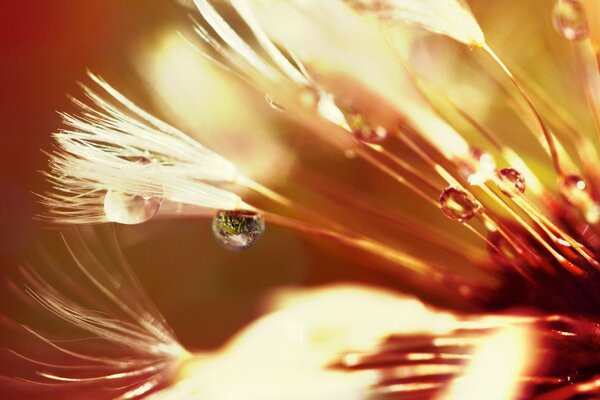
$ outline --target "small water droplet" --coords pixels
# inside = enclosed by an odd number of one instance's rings
[[[520,172],[513,168],[503,168],[496,173],[499,179],[498,184],[499,189],[506,195],[510,197],[517,195],[523,194],[525,192],[526,186],[525,178],[523,176]]]
[[[264,218],[259,214],[255,212],[247,210],[219,210],[213,218],[212,225],[213,234],[220,244],[229,250],[237,251],[246,249],[252,246],[261,237],[265,230],[265,225]]]
[[[144,196],[128,194],[113,190],[108,190],[105,195],[104,200],[104,213],[109,221],[129,225],[142,223],[147,221],[153,217],[158,211],[162,202],[162,196]]]
[[[587,202],[591,198],[586,182],[580,177],[576,175],[569,175],[562,177],[559,183],[559,192],[568,203],[575,205],[581,204]]]
[[[451,186],[444,190],[440,196],[439,200],[443,213],[449,218],[460,222],[464,222],[471,219],[480,211],[481,207],[480,203],[471,195],[464,191]]]
[[[589,36],[589,30],[586,18],[586,13],[584,7],[579,0],[559,0],[556,4],[553,10],[553,21],[555,28],[562,36],[571,41],[579,41],[585,39]]]
[[[472,185],[482,185],[492,177],[496,167],[494,158],[488,153],[480,149],[472,147],[469,151],[468,155],[459,160],[458,165],[458,173]]]
[[[388,137],[388,131],[383,127],[370,125],[360,113],[348,113],[346,116],[346,120],[356,139],[367,144],[381,144]]]
[[[274,100],[272,96],[269,94],[265,94],[265,100],[270,107],[277,111],[282,112],[286,110],[285,107],[280,104]]]
[[[558,190],[563,199],[569,204],[578,208],[588,223],[594,224],[600,222],[600,207],[594,200],[587,184],[582,178],[576,175],[568,175],[560,179]]]

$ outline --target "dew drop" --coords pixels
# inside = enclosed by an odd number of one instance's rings
[[[524,177],[520,172],[513,168],[503,168],[496,173],[499,179],[498,184],[499,189],[507,196],[512,197],[516,195],[523,194],[526,188],[526,182]]]
[[[112,222],[131,225],[145,222],[152,218],[157,213],[160,208],[163,198],[162,194],[136,194],[124,193],[116,190],[108,189],[104,198],[104,212],[107,219]],[[147,151],[144,156],[137,155],[125,156],[122,159],[141,165],[149,165],[153,160]]]
[[[349,126],[352,131],[355,138],[363,143],[372,144],[381,144],[388,137],[388,131],[383,127],[370,125],[360,113],[349,113],[346,117]]]
[[[583,204],[591,199],[590,193],[586,183],[582,178],[576,175],[568,175],[563,177],[562,177],[559,183],[559,192],[568,203],[574,205],[578,205]]]
[[[559,0],[556,4],[553,10],[553,21],[555,28],[562,36],[571,41],[579,41],[585,39],[589,36],[589,30],[584,7],[579,0]]]
[[[568,175],[560,179],[558,191],[566,202],[578,208],[582,213],[587,222],[593,224],[600,222],[600,206],[594,201],[589,188],[585,181],[580,177],[576,175]]]
[[[496,166],[494,158],[488,153],[480,149],[472,147],[469,151],[468,155],[462,158],[458,163],[458,170],[460,175],[472,185],[482,185],[491,178]]]
[[[162,202],[162,196],[143,196],[123,193],[115,190],[108,190],[105,195],[104,200],[104,212],[108,220],[112,222],[131,225],[145,222],[152,218],[158,211]]]
[[[213,218],[212,225],[212,230],[215,237],[220,244],[228,250],[237,251],[243,250],[252,246],[261,237],[265,230],[265,225],[264,218],[259,214],[255,212],[247,210],[219,210]]]
[[[480,204],[473,196],[466,192],[451,186],[444,190],[440,196],[439,200],[443,213],[449,218],[460,222],[464,222],[470,220],[479,212],[481,208]]]

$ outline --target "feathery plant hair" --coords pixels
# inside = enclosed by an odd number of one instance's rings
[[[374,257],[372,265],[400,279],[412,280],[421,292],[451,290],[475,311],[469,318],[451,316],[442,332],[403,329],[374,318],[372,340],[366,349],[341,340],[347,347],[323,348],[309,340],[298,364],[318,374],[298,375],[308,382],[322,376],[339,383],[349,398],[436,398],[445,388],[457,385],[469,364],[480,365],[471,352],[491,336],[506,329],[524,329],[536,349],[520,356],[552,360],[517,370],[512,380],[519,383],[501,398],[569,399],[579,394],[598,397],[598,325],[600,277],[599,207],[596,136],[579,130],[517,67],[509,68],[488,42],[464,0],[357,0],[309,1],[232,0],[222,3],[193,0],[200,18],[193,29],[204,44],[186,38],[204,58],[264,96],[273,111],[344,153],[363,161],[473,234],[487,249],[476,247],[430,225],[392,210],[381,211],[367,196],[321,174],[304,186],[329,204],[341,202],[358,215],[382,226],[392,223],[396,236],[404,235],[408,245],[395,245],[367,231],[359,232],[348,223],[248,178],[237,166],[170,125],[148,114],[95,74],[88,76],[103,92],[83,87],[90,104],[75,99],[80,115],[63,115],[65,127],[54,135],[58,147],[50,156],[48,178],[55,188],[40,200],[48,209],[40,218],[57,224],[142,223],[156,216],[214,215],[213,230],[227,248],[239,250],[252,246],[264,229],[264,220],[308,235],[329,239]],[[126,360],[107,360],[70,352],[30,328],[31,333],[62,351],[90,362],[107,363],[108,375],[74,379],[44,371],[42,378],[66,383],[128,381],[116,398],[136,398],[155,390],[150,399],[221,399],[241,396],[236,388],[210,387],[207,381],[244,362],[237,348],[252,348],[276,330],[273,315],[294,316],[316,332],[331,321],[334,333],[350,327],[358,334],[366,329],[316,304],[313,317],[285,309],[257,321],[219,354],[196,355],[182,349],[121,260],[114,269],[97,262],[79,236],[76,247],[87,249],[83,257],[72,252],[85,275],[129,320],[81,308],[44,283],[31,269],[25,270],[29,295],[54,315],[134,354]],[[404,56],[401,38],[407,37],[405,22],[451,38],[472,50],[466,58],[516,111],[516,116],[546,153],[558,183],[555,188],[533,170],[496,130],[447,96]],[[555,26],[566,39],[580,42],[573,46],[579,60],[597,60],[597,37],[589,38],[593,17],[579,0],[559,0],[554,11]],[[592,92],[600,69],[585,65],[583,87],[596,133],[600,135],[597,95]],[[351,316],[364,326],[371,315],[386,310],[385,320],[406,301],[378,296],[362,315]],[[269,385],[256,389],[261,377],[250,375],[260,400],[283,397]],[[337,394],[309,391],[328,387],[308,384],[295,398],[319,399]],[[450,254],[444,262],[409,245],[412,241]],[[505,317],[484,315],[511,306],[534,308]],[[240,188],[261,196],[260,208],[243,201]],[[233,27],[221,11],[226,6],[246,25]],[[472,146],[464,127],[476,132],[484,148]],[[335,302],[352,307],[352,302],[336,291]],[[496,69],[480,67],[484,57],[490,57]],[[443,398],[466,398],[458,392]]]

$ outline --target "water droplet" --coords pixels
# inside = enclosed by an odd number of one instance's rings
[[[594,200],[589,188],[584,180],[580,177],[576,175],[568,175],[560,179],[558,190],[560,194],[566,202],[578,208],[588,223],[594,224],[600,222],[600,207]]]
[[[585,39],[589,36],[589,30],[584,7],[579,0],[559,0],[556,4],[553,10],[553,21],[555,28],[562,36],[571,41],[579,41]]]
[[[235,251],[243,250],[252,246],[262,235],[265,229],[265,225],[264,218],[259,214],[255,212],[247,210],[221,210],[213,217],[212,226],[213,234],[220,244],[227,249]]]
[[[464,191],[451,186],[444,190],[440,196],[439,200],[443,213],[449,218],[460,222],[464,222],[471,219],[480,211],[481,207],[480,203],[471,195]]]
[[[124,193],[113,190],[108,190],[105,195],[104,200],[104,213],[109,221],[124,224],[137,224],[145,222],[152,218],[158,211],[162,202],[162,196],[144,196]]]
[[[370,125],[360,113],[348,113],[346,116],[346,120],[356,139],[367,144],[380,144],[387,138],[388,132],[384,127]]]
[[[576,175],[569,175],[562,177],[559,183],[559,192],[568,203],[573,205],[577,205],[582,204],[586,202],[591,199],[587,185],[585,181],[580,177]]]
[[[268,94],[265,94],[265,100],[270,107],[277,111],[282,112],[286,110],[285,107],[280,104],[274,100],[272,96]]]
[[[513,168],[503,168],[496,173],[499,179],[498,184],[499,189],[506,195],[510,197],[524,193],[526,188],[526,184],[525,179],[521,173]]]
[[[489,153],[477,148],[470,148],[468,155],[459,160],[458,167],[459,174],[472,185],[482,185],[492,177],[496,167],[494,158]]]
[[[136,194],[124,193],[116,190],[108,189],[104,198],[104,211],[105,215],[109,221],[124,224],[137,224],[145,222],[152,218],[158,211],[161,205],[163,198],[162,193],[158,194],[154,193],[150,194]],[[127,155],[122,157],[123,159],[142,166],[150,164],[154,161],[147,150],[142,157],[138,154],[134,155]]]

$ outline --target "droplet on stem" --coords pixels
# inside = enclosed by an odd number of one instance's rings
[[[261,237],[265,230],[265,225],[264,218],[258,213],[248,210],[219,210],[213,218],[212,225],[212,230],[215,237],[222,246],[229,250],[238,251],[246,249],[252,246]]]
[[[468,155],[460,159],[458,163],[458,170],[460,175],[472,185],[482,185],[492,177],[496,167],[494,158],[488,153],[480,149],[474,147],[469,149]]]
[[[594,201],[587,183],[580,176],[574,175],[566,175],[560,179],[558,189],[560,194],[566,202],[578,208],[582,213],[587,222],[594,224],[600,222],[600,206]]]
[[[352,131],[355,138],[363,143],[372,144],[381,144],[388,137],[388,132],[386,128],[379,126],[371,126],[360,113],[349,113],[346,117],[349,126]]]
[[[116,190],[108,189],[105,195],[103,204],[105,216],[109,221],[128,225],[139,224],[147,221],[153,217],[159,210],[163,199],[162,192],[160,195],[154,194],[136,194],[124,193]],[[147,153],[143,156],[135,155],[122,157],[126,160],[144,166],[153,162]]]
[[[589,34],[589,30],[586,18],[586,13],[584,7],[579,0],[559,0],[556,4],[553,10],[553,21],[555,28],[562,36],[571,41],[579,41],[588,38]]]
[[[497,172],[497,176],[499,180],[497,184],[502,193],[503,193],[507,196],[511,197],[525,193],[526,186],[526,182],[524,177],[520,172],[513,168],[503,168]]]
[[[450,186],[444,190],[440,196],[439,200],[443,213],[450,219],[461,222],[465,222],[471,219],[480,211],[481,207],[480,203],[470,194],[460,189]]]
[[[142,223],[147,221],[153,217],[158,211],[162,202],[162,196],[144,196],[124,193],[114,190],[108,190],[105,195],[104,200],[104,213],[109,221],[129,225]]]

